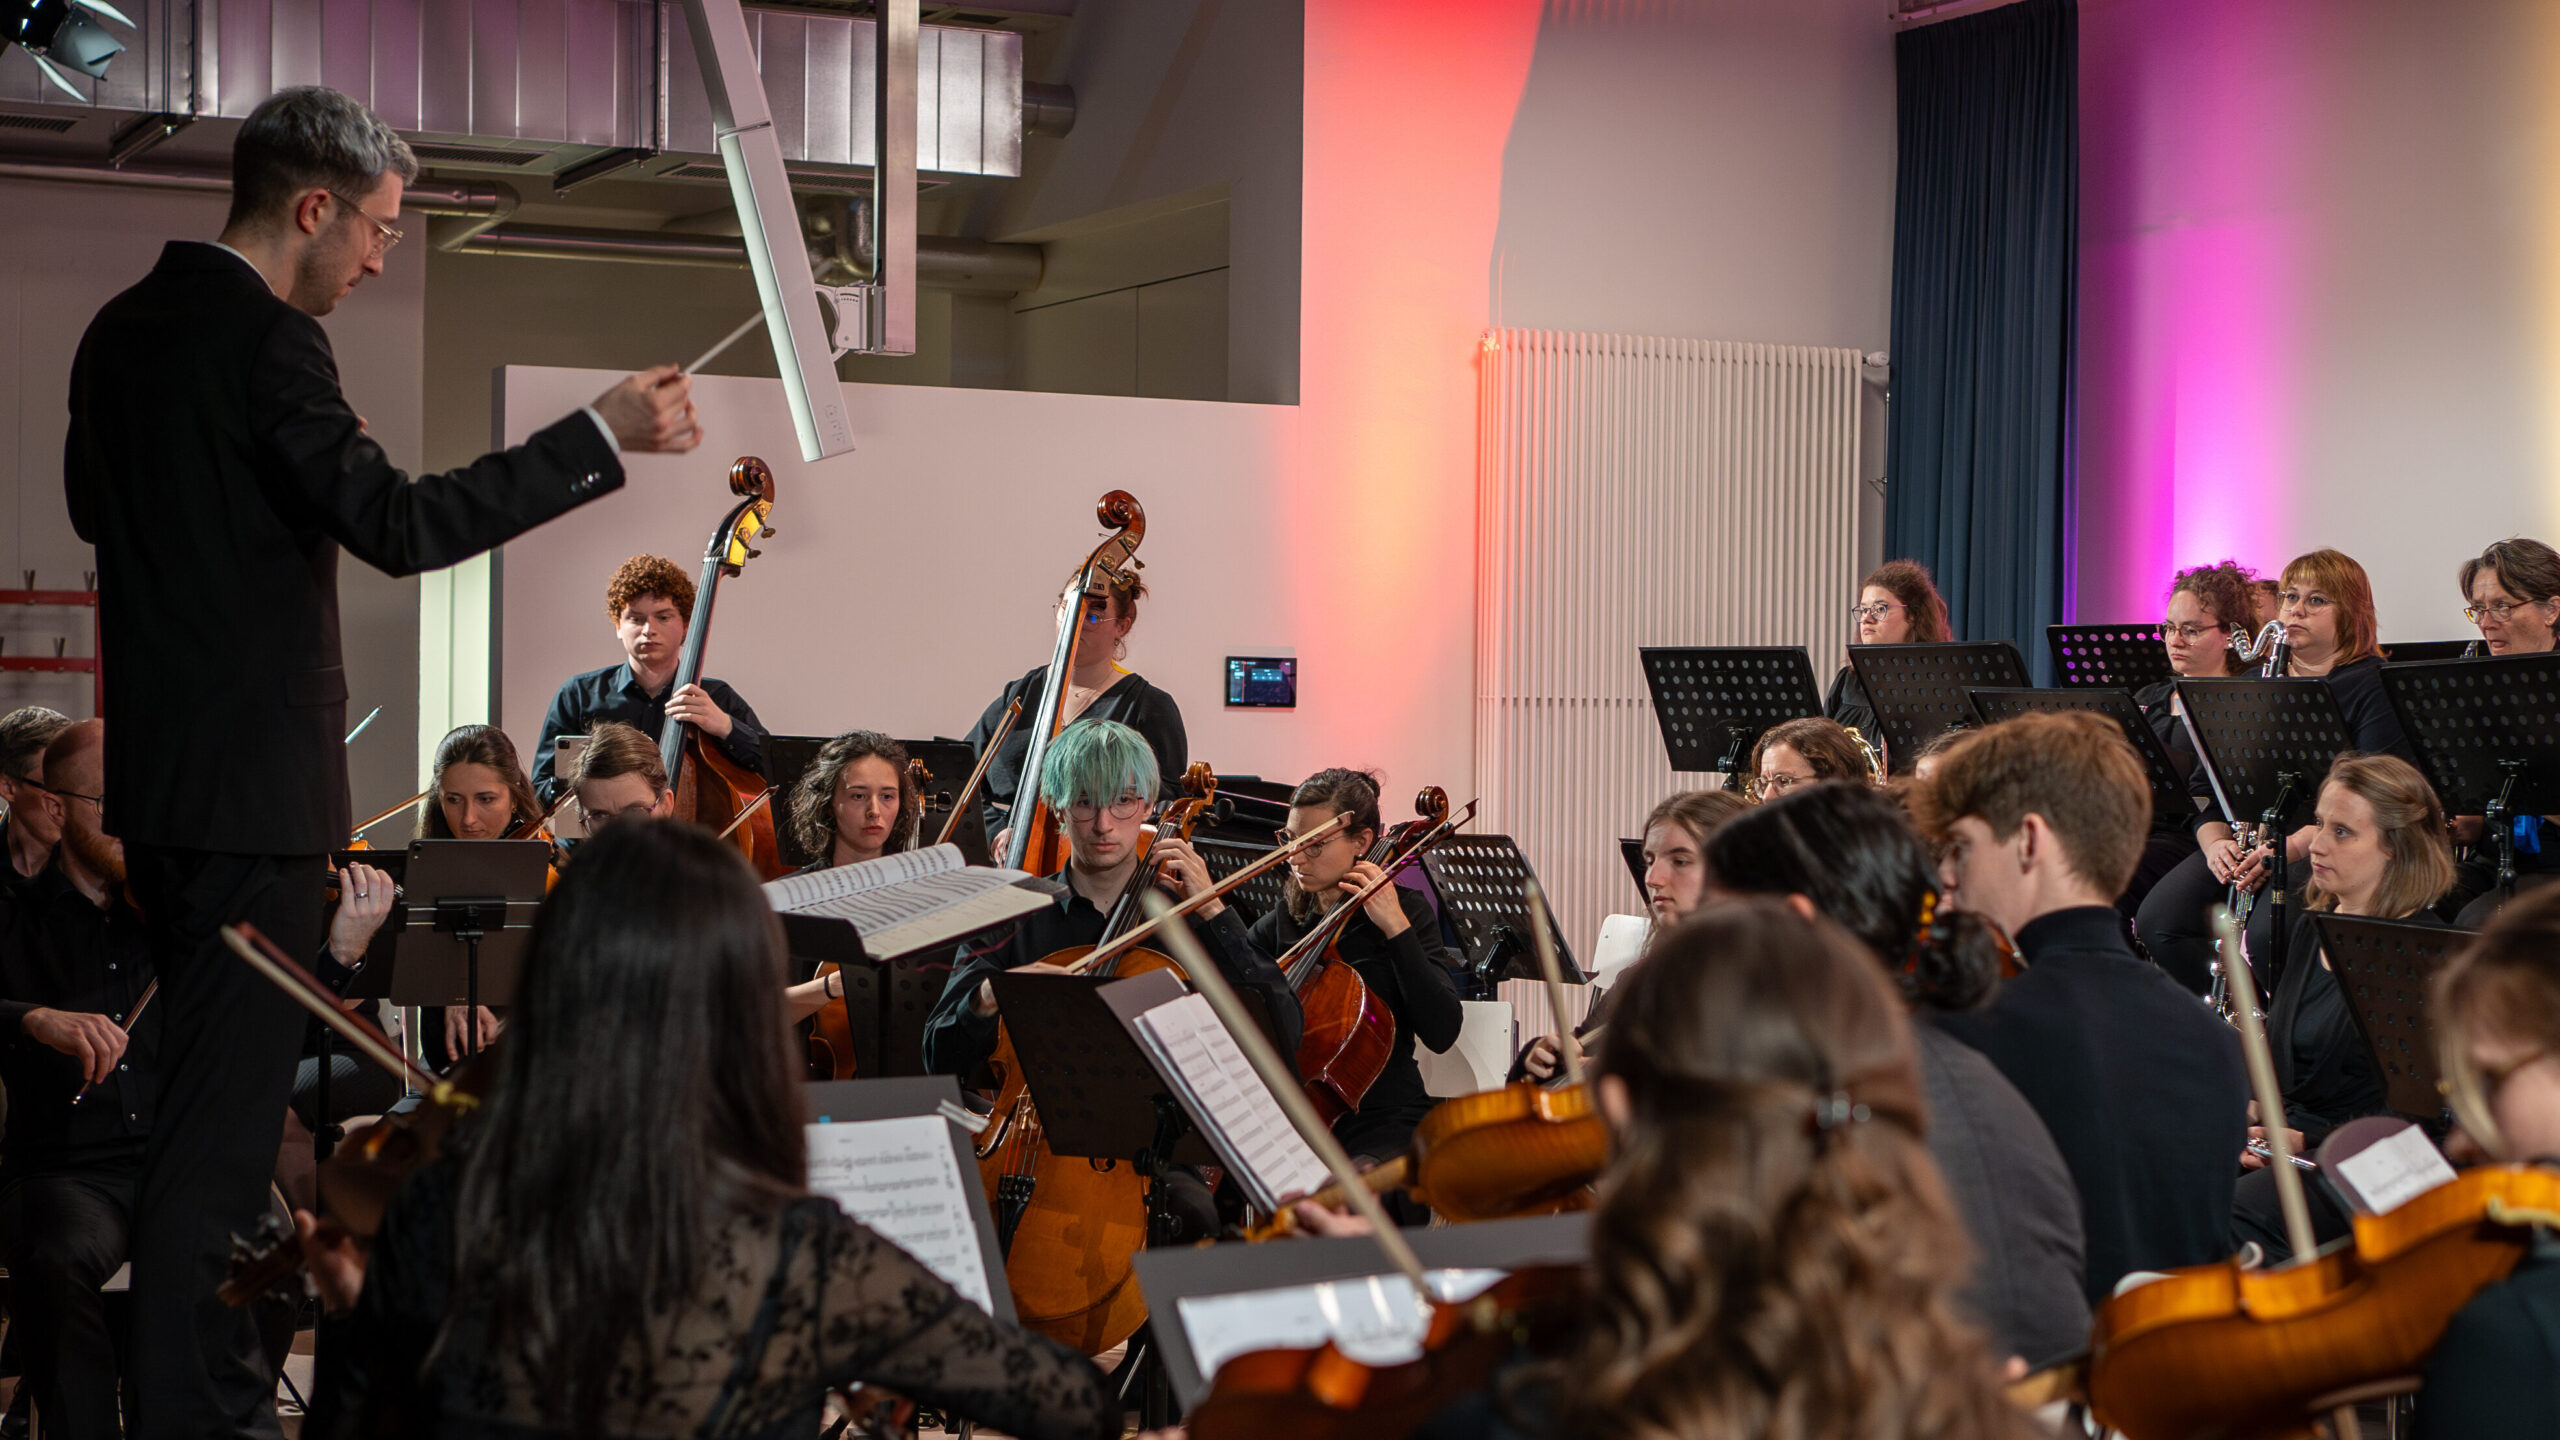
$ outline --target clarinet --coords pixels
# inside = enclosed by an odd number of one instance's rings
[[[2287,672],[2290,645],[2281,622],[2270,620],[2252,640],[2233,633],[2229,648],[2244,663],[2258,663],[2260,678],[2280,678]],[[2258,892],[2241,888],[2236,880],[2228,888],[2226,902],[2235,922],[2234,934],[2243,933]],[[2227,991],[2229,967],[2218,960],[2214,965],[2210,1001],[2215,1008],[2237,1023]],[[2259,822],[2228,817],[2244,856],[2263,842]]]

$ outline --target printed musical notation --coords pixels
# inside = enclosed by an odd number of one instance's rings
[[[982,1309],[993,1311],[988,1268],[964,1185],[977,1183],[974,1173],[964,1179],[955,1151],[950,1123],[937,1114],[877,1120],[810,1124],[806,1127],[808,1180],[811,1192],[832,1197],[845,1212],[907,1251]]]

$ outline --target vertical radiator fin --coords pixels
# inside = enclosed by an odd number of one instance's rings
[[[1481,830],[1513,835],[1548,886],[1567,937],[1583,952],[1605,915],[1641,910],[1616,846],[1668,792],[1715,783],[1709,776],[1671,772],[1637,655],[1643,645],[1804,644],[1822,681],[1842,661],[1855,576],[1861,358],[1855,350],[1496,328],[1486,334],[1480,368],[1475,754]]]

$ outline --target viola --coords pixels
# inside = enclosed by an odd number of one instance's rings
[[[1031,741],[1019,776],[1004,866],[1050,876],[1066,864],[1066,849],[1056,816],[1039,796],[1039,780],[1049,743],[1069,721],[1066,711],[1071,674],[1086,603],[1097,587],[1123,578],[1123,567],[1130,567],[1147,530],[1143,509],[1131,494],[1117,489],[1107,492],[1097,504],[1097,519],[1115,532],[1094,549],[1061,595],[1058,631],[1030,735]]]
[[[674,795],[673,815],[729,835],[766,880],[787,873],[770,811],[760,804],[769,788],[763,778],[738,765],[684,722],[669,717],[660,736],[661,759]],[[753,542],[774,534],[768,520],[775,501],[775,480],[768,466],[757,457],[741,457],[729,470],[728,487],[739,499],[728,509],[707,545],[684,645],[668,693],[700,680],[720,580],[741,573],[746,562],[760,555]]]
[[[1001,1022],[988,1066],[999,1080],[990,1126],[978,1151],[982,1182],[995,1209],[1017,1315],[1022,1325],[1095,1355],[1129,1337],[1146,1318],[1145,1304],[1128,1257],[1145,1244],[1145,1181],[1130,1166],[1097,1167],[1085,1160],[1058,1156],[1050,1149],[1009,1031]],[[1109,913],[1101,942],[1054,951],[1038,963],[1077,972],[1123,976],[1179,966],[1159,951],[1123,942],[1135,928],[1141,897],[1156,887],[1161,860],[1143,854]],[[1208,763],[1198,762],[1187,771],[1181,796],[1158,813],[1155,831],[1185,839],[1215,799],[1215,775]]]
[[[1382,866],[1382,879],[1342,902],[1320,919],[1277,963],[1300,1001],[1305,1024],[1295,1066],[1320,1115],[1329,1124],[1355,1111],[1393,1055],[1395,1018],[1337,948],[1341,934],[1374,893],[1417,859],[1432,844],[1452,831],[1447,793],[1435,786],[1422,789],[1415,804],[1420,819],[1397,827],[1376,841],[1366,859]]]
[[[410,1063],[393,1042],[368,1019],[340,1008],[334,994],[252,925],[224,926],[222,937],[233,950],[366,1056],[424,1093],[425,1102],[409,1114],[387,1116],[350,1136],[317,1170],[320,1203],[335,1224],[360,1240],[375,1236],[397,1190],[410,1174],[435,1159],[454,1120],[477,1105],[495,1074],[495,1048],[474,1054],[449,1078],[439,1078]],[[217,1293],[227,1305],[243,1306],[304,1267],[307,1259],[289,1223],[270,1213],[258,1237],[236,1241],[229,1274]]]

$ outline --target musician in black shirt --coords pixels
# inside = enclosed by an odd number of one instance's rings
[[[686,641],[697,586],[677,565],[663,557],[640,555],[625,561],[608,583],[606,607],[626,656],[625,663],[573,676],[560,687],[544,719],[532,771],[535,790],[543,806],[557,805],[569,782],[554,769],[556,741],[563,736],[586,736],[603,721],[621,721],[657,741],[669,716],[691,723],[731,761],[759,775],[766,774],[762,748],[767,731],[746,701],[722,681],[704,677],[668,693]]]
[[[1857,623],[1859,645],[1948,642],[1952,638],[1947,609],[1928,568],[1914,560],[1893,560],[1878,567],[1862,581],[1858,601],[1851,611]],[[1873,744],[1882,741],[1880,721],[1852,666],[1841,667],[1825,695],[1823,715],[1859,733]]]
[[[42,706],[25,706],[0,717],[0,804],[6,804],[8,814],[0,820],[0,853],[8,863],[0,868],[0,886],[21,884],[42,872],[59,837],[47,807],[33,801],[40,793],[28,784],[39,764],[44,748],[70,724],[69,718]]]
[[[0,1245],[11,1279],[12,1334],[47,1435],[112,1439],[118,1434],[118,1338],[112,1336],[100,1287],[128,1257],[136,1193],[155,1104],[160,1007],[134,1012],[152,978],[150,951],[141,918],[123,898],[121,849],[101,828],[104,722],[89,719],[62,731],[19,788],[23,809],[43,809],[64,835],[51,864],[28,884],[0,891],[0,1081],[8,1095],[6,1143],[0,1143]]]
[[[2176,573],[2159,631],[2173,676],[2181,678],[2227,678],[2236,672],[2231,638],[2253,612],[2250,573],[2235,562],[2225,561]],[[2130,922],[2157,883],[2197,851],[2195,812],[2156,813],[2139,864],[2116,905]],[[2198,761],[2173,681],[2161,681],[2136,691],[2133,698],[2180,779],[2191,779]]]
[[[1414,1128],[1437,1102],[1427,1093],[1414,1052],[1417,1041],[1435,1052],[1445,1051],[1459,1036],[1463,1014],[1449,955],[1439,939],[1437,916],[1421,893],[1393,883],[1373,895],[1343,926],[1335,947],[1390,1015],[1395,1030],[1388,1060],[1353,1112],[1334,1121],[1333,1130],[1356,1162],[1393,1160],[1409,1148]],[[1346,829],[1291,857],[1284,889],[1285,904],[1260,917],[1248,932],[1257,950],[1273,957],[1283,956],[1318,922],[1382,875],[1379,866],[1366,858],[1378,837],[1380,821],[1376,778],[1338,767],[1312,776],[1293,792],[1283,844],[1346,813],[1354,817]]]
[[[2466,618],[2480,630],[2480,647],[2492,656],[2548,653],[2560,642],[2554,623],[2560,623],[2560,554],[2538,540],[2511,538],[2494,543],[2462,565],[2458,576]],[[2497,885],[2499,847],[2484,833],[2484,816],[2460,816],[2454,822],[2454,839],[2470,848],[2470,856],[2460,863],[2453,895],[2444,904],[2463,929],[2481,929],[2509,897]],[[2560,832],[2539,816],[2516,816],[2514,853],[2517,891],[2538,887],[2560,873],[2542,854],[2545,843],[2560,845]]]
[[[1060,723],[1086,718],[1116,721],[1141,734],[1156,757],[1160,792],[1176,789],[1189,762],[1187,735],[1174,697],[1119,664],[1147,588],[1133,568],[1097,579],[1079,619]],[[986,770],[978,800],[986,833],[1000,862],[1006,854],[1010,819],[1048,677],[1045,664],[1004,687],[966,738],[973,751],[982,756],[1012,702],[1018,698],[1023,709]]]

